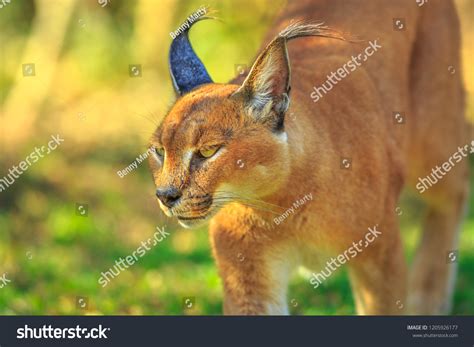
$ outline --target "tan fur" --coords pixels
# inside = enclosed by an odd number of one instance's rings
[[[460,163],[436,185],[420,196],[427,204],[429,213],[423,238],[409,282],[395,210],[404,183],[413,190],[419,177],[428,175],[432,168],[447,160],[457,149],[470,141],[463,116],[463,99],[459,55],[459,25],[453,4],[446,0],[431,0],[426,6],[418,7],[414,1],[303,0],[290,2],[268,35],[266,42],[277,42],[265,48],[245,82],[239,79],[230,84],[209,84],[201,86],[179,98],[151,140],[152,147],[165,147],[164,163],[153,156],[150,160],[156,186],[177,186],[183,193],[180,204],[171,210],[161,205],[166,214],[185,218],[204,217],[200,221],[181,220],[182,225],[189,226],[212,218],[209,231],[214,255],[224,286],[224,310],[226,314],[284,314],[288,312],[286,295],[289,276],[296,266],[303,264],[315,271],[331,257],[342,253],[356,241],[363,239],[368,227],[378,224],[382,236],[348,263],[358,314],[402,314],[401,303],[412,313],[429,314],[448,312],[452,288],[447,284],[454,273],[454,267],[445,263],[447,251],[456,248],[456,233],[467,192],[467,159]],[[286,42],[277,34],[290,24],[290,20],[323,21],[332,29],[352,34],[368,42],[352,43],[324,37],[302,37],[288,43],[291,72],[285,78]],[[315,104],[310,97],[313,86],[322,84],[330,72],[338,69],[354,54],[359,54],[375,38],[383,47]],[[184,160],[184,153],[210,145],[223,145],[216,156],[206,161]],[[276,97],[258,112],[248,98],[259,88],[267,90],[269,84]],[[285,79],[291,83],[290,106],[286,113],[283,133],[270,130],[277,126],[276,112],[285,107]],[[279,225],[272,220],[309,192],[314,199],[304,204]],[[393,111],[402,111],[408,116],[405,125],[395,125],[392,118]],[[392,19],[402,17],[407,23],[405,31],[393,31]],[[341,158],[352,158],[351,169],[341,168]],[[449,65],[456,66],[457,73],[453,75],[446,70]]]

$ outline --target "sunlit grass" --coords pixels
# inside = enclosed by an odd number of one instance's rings
[[[2,289],[0,300],[0,314],[7,314],[118,314],[220,314],[222,309],[222,296],[221,283],[211,257],[206,230],[193,231],[169,228],[170,236],[153,248],[133,266],[112,280],[106,288],[102,288],[97,282],[101,272],[112,267],[116,259],[130,254],[140,244],[129,241],[123,242],[115,234],[113,228],[107,230],[95,225],[93,219],[101,216],[85,218],[73,215],[71,210],[59,204],[52,206],[45,235],[32,246],[28,241],[10,242],[7,250],[3,234],[0,247],[1,254],[7,253],[11,259],[9,273],[12,283]],[[291,283],[288,300],[292,313],[326,315],[355,313],[354,305],[346,270],[341,268],[325,283],[315,290],[310,285],[304,271],[296,272]],[[454,314],[468,314],[474,312],[474,293],[469,289],[474,280],[474,217],[471,213],[465,225],[461,239],[459,276],[456,289]],[[403,233],[409,258],[412,254],[416,243],[418,229],[413,221]],[[86,312],[76,308],[76,296],[88,297],[90,306]],[[195,306],[190,310],[183,308],[184,297],[195,297]],[[0,225],[10,225],[9,219],[3,213],[0,217]],[[143,239],[149,237],[154,231],[143,232]],[[32,252],[32,259],[28,259],[27,251]]]

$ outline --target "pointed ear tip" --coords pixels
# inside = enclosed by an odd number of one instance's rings
[[[192,26],[201,21],[206,20],[211,20],[209,19],[216,20],[221,22],[223,21],[219,18],[210,14],[214,13],[214,11],[209,11],[205,13],[207,14],[201,16],[193,21],[194,22],[189,23],[189,27],[184,31],[189,32]]]
[[[210,19],[216,20],[220,22],[224,22],[219,18],[214,16],[207,15],[212,12],[206,12],[206,14],[199,17],[191,22],[189,19],[186,19],[185,23],[187,23],[189,27],[184,28],[184,29],[181,34],[177,35],[173,38],[172,43],[176,41],[176,39],[184,35],[185,36],[187,37],[189,32],[194,25],[199,22]]]

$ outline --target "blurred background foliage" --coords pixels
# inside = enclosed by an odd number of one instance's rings
[[[211,257],[206,230],[184,230],[162,215],[154,199],[154,188],[146,163],[122,179],[115,172],[126,167],[145,151],[149,136],[174,100],[168,72],[167,53],[171,39],[169,32],[177,29],[187,16],[202,5],[201,1],[148,0],[126,1],[112,0],[103,8],[94,0],[12,0],[0,9],[0,178],[38,146],[46,144],[51,134],[59,134],[66,140],[57,150],[32,166],[9,188],[0,194],[0,277],[4,272],[12,282],[0,290],[0,314],[220,314],[222,310],[221,284]],[[197,52],[216,81],[227,81],[236,75],[236,64],[250,64],[268,27],[283,4],[282,0],[240,0],[236,1],[212,1],[205,3],[216,9],[223,22],[206,21],[192,29],[191,39]],[[293,314],[351,314],[355,313],[348,280],[344,270],[339,271],[316,291],[308,283],[308,271],[301,269],[293,278],[288,299]],[[460,246],[460,271],[456,288],[454,314],[474,314],[474,211],[471,203]],[[473,22],[474,0],[457,0],[463,31],[463,68],[468,96],[468,117],[472,122],[474,106]],[[112,267],[116,259],[129,255],[163,224],[171,236],[150,251],[133,266],[119,275],[104,289],[97,283],[100,273]],[[401,220],[408,258],[412,256],[419,234],[418,219],[424,211],[407,197]],[[129,76],[129,64],[141,64],[142,76],[136,79]],[[35,77],[22,76],[22,64],[35,63]],[[86,218],[76,214],[76,203],[89,204],[89,214]],[[77,296],[89,298],[87,311],[77,308]],[[186,297],[195,297],[193,309],[185,309],[183,303]]]

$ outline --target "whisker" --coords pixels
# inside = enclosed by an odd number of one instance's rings
[[[214,201],[218,203],[220,207],[224,206],[225,203],[234,202],[236,202],[248,207],[249,207],[263,211],[272,213],[276,215],[280,215],[280,213],[276,211],[260,206],[244,201],[237,199],[230,199],[225,197],[221,197],[214,200]]]
[[[247,204],[248,203],[238,202],[242,205],[246,207],[253,208],[251,209],[259,210],[263,212],[266,212],[271,213],[275,215],[280,215],[280,214],[274,211],[262,208],[263,207]],[[219,204],[214,205],[220,208],[224,206],[226,204],[223,204],[219,203]]]
[[[139,116],[149,121],[156,127],[160,126],[159,125],[159,123],[158,123],[152,119],[151,119],[148,117],[147,116],[138,114],[137,116]]]
[[[216,193],[223,193],[227,194],[234,195],[240,198],[250,200],[268,205],[270,205],[281,209],[286,210],[287,208],[274,204],[258,199],[247,197],[243,196],[233,192],[220,191],[216,191]]]
[[[219,196],[216,198],[228,198],[226,199],[237,201],[241,203],[246,203],[247,205],[260,208],[262,210],[266,210],[276,214],[281,214],[281,209],[279,212],[275,210],[273,206],[271,205],[265,206],[265,204],[257,204],[260,202],[256,201],[257,202],[248,199],[237,197],[239,196],[225,197]]]
[[[221,196],[217,196],[213,199],[227,200],[228,201],[237,201],[241,203],[245,203],[250,206],[250,205],[261,208],[262,209],[264,208],[275,213],[277,212],[272,209],[272,206],[270,206],[260,205],[253,201],[248,199],[237,197],[239,196],[225,196],[219,195]]]

